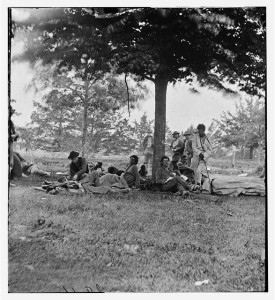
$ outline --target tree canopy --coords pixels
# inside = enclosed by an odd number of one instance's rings
[[[229,93],[236,93],[238,89],[252,95],[265,96],[266,70],[266,60],[265,7],[241,8],[151,8],[146,8],[69,8],[32,10],[29,18],[23,22],[14,23],[14,28],[26,41],[26,50],[22,58],[33,61],[41,57],[45,63],[55,60],[60,61],[60,66],[76,67],[86,76],[96,78],[109,70],[110,66],[114,67],[117,73],[131,73],[154,82],[155,86],[155,124],[154,139],[155,143],[153,173],[158,165],[158,161],[165,151],[166,98],[167,84],[182,80],[192,86],[194,78],[202,85]],[[88,65],[83,69],[83,64]]]
[[[84,65],[83,74],[92,77],[100,76],[99,72],[106,70],[114,63],[117,67],[117,71],[139,75],[143,79],[155,80],[157,76],[165,77],[170,82],[175,82],[182,79],[190,83],[195,75],[200,83],[218,89],[223,89],[228,92],[232,91],[228,83],[239,84],[240,89],[253,94],[262,93],[265,89],[266,56],[265,7],[240,8],[163,8],[115,9],[105,8],[101,9],[91,8],[57,8],[31,9],[29,18],[21,22],[15,22],[13,27],[18,39],[25,39],[25,53],[21,58],[33,61],[41,57],[45,63],[54,60],[60,60],[60,66],[65,65],[69,67],[75,66],[80,70]]]
[[[253,149],[264,146],[265,142],[265,109],[264,102],[259,100],[251,99],[246,99],[244,102],[236,103],[236,113],[224,112],[221,116],[221,120],[213,120],[213,121],[209,129],[212,135],[212,137],[226,147],[235,146],[240,148],[243,147],[250,148],[250,158],[252,158],[253,153]]]

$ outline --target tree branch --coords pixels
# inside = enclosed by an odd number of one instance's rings
[[[65,87],[71,90],[77,94],[84,103],[84,99],[82,95],[80,94],[74,89],[68,86]]]
[[[144,78],[153,82],[155,82],[155,79],[152,77],[146,76],[148,75],[143,75]]]
[[[127,89],[128,102],[127,100],[128,104],[128,108],[129,118],[130,116],[130,105],[129,100],[130,102],[129,97],[129,90],[126,78],[127,78],[127,74],[125,72],[125,82]]]

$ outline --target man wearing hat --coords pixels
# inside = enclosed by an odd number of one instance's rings
[[[191,131],[186,131],[184,134],[185,138],[184,145],[184,151],[183,155],[187,156],[186,157],[186,164],[189,168],[191,164],[191,160],[193,156],[192,141],[192,137],[193,135]]]
[[[208,159],[212,153],[212,146],[209,140],[209,139],[205,133],[205,125],[200,123],[197,127],[198,131],[199,132],[194,135],[194,138],[192,142],[193,156],[191,167],[194,171],[195,175],[195,184],[201,185],[202,173],[206,173],[206,163]]]
[[[183,141],[179,138],[180,134],[179,132],[175,131],[172,134],[173,138],[174,138],[170,146],[171,151],[172,149],[173,154],[178,154],[176,155],[182,156],[184,149],[184,145]]]
[[[78,181],[88,176],[89,171],[88,166],[88,164],[85,158],[79,157],[79,152],[75,151],[71,151],[68,157],[71,161],[70,166],[70,174],[69,179],[75,180]]]

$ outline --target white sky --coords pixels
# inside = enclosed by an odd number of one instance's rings
[[[197,94],[191,93],[186,85],[182,83],[178,83],[174,86],[170,83],[167,90],[167,118],[168,124],[171,130],[185,131],[192,123],[195,127],[198,123],[203,123],[207,126],[209,126],[213,118],[218,118],[222,112],[227,110],[234,111],[236,98],[225,96],[221,93],[215,92],[205,88],[201,89],[201,93]],[[30,117],[33,110],[33,100],[40,100],[42,95],[36,94],[32,91],[26,91],[26,86],[35,75],[27,62],[25,63],[17,63],[12,65],[11,74],[11,98],[16,100],[16,103],[12,105],[21,116],[14,116],[13,119],[16,126],[24,126],[30,121]],[[136,109],[131,111],[130,121],[134,121],[136,118],[138,121],[145,111],[150,119],[154,119],[154,110],[155,106],[154,101],[154,85],[148,82],[150,92],[147,99],[142,103],[140,110]]]

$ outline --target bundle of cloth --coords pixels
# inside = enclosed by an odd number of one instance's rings
[[[94,171],[89,173],[87,177],[86,177],[80,181],[82,185],[86,192],[96,194],[107,194],[105,193],[114,192],[127,193],[131,190],[130,189],[125,179],[124,176],[119,176],[116,174],[111,174],[109,173],[104,175],[100,177],[97,171]]]
[[[123,176],[119,176],[115,174],[106,174],[100,177],[97,171],[93,171],[86,177],[80,181],[69,180],[65,177],[61,177],[56,181],[43,181],[42,187],[35,187],[36,190],[44,191],[51,194],[57,194],[61,191],[68,191],[74,193],[85,193],[96,194],[119,193],[129,193],[130,189],[126,181]]]
[[[209,180],[205,179],[203,183],[202,188],[203,191],[207,191],[211,190],[212,191],[213,194],[220,195],[228,195],[237,197],[237,196],[241,195],[260,196],[266,196],[265,185],[253,182],[248,182],[244,180],[227,179],[219,178],[214,178]],[[211,189],[210,188],[210,181],[211,183]]]
[[[75,181],[69,180],[65,177],[61,177],[56,181],[43,181],[42,186],[40,187],[35,187],[35,190],[38,190],[43,191],[50,194],[57,194],[61,191],[68,191],[76,193],[84,193],[85,191],[81,184],[79,182]]]

